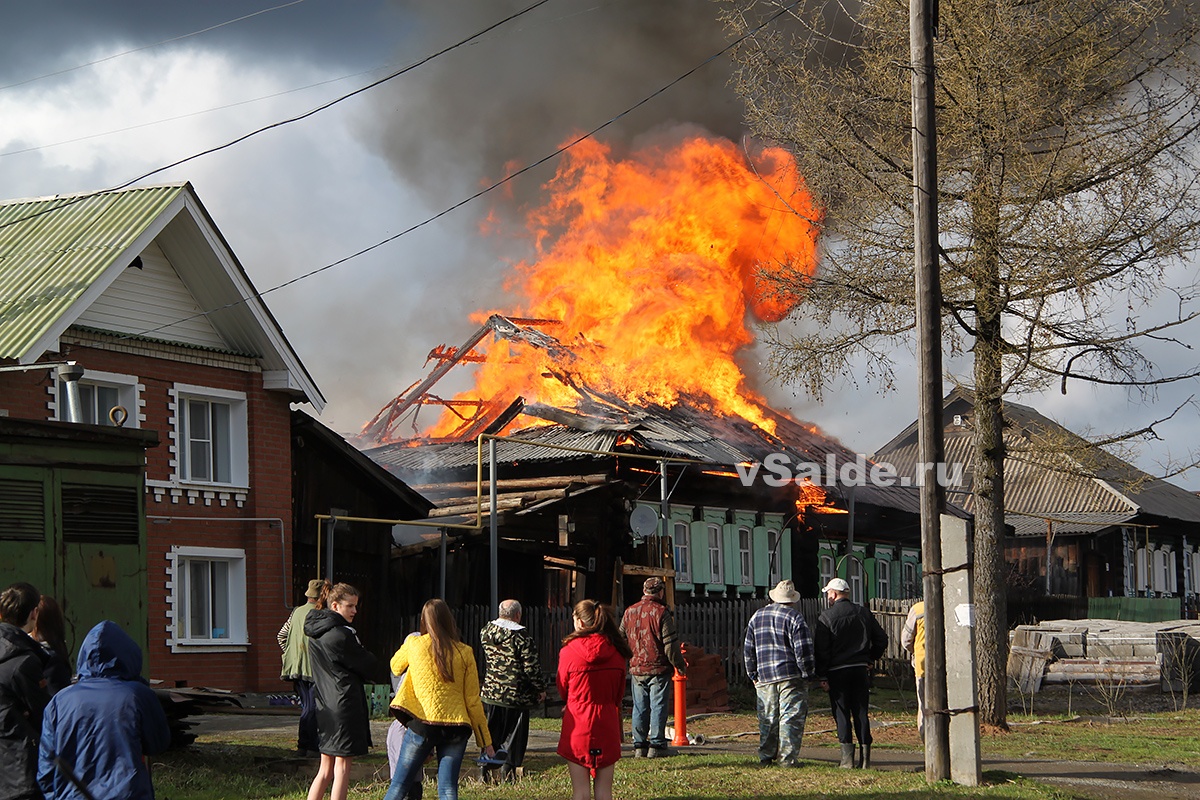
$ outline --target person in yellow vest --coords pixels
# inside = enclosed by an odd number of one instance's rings
[[[320,579],[309,580],[305,595],[308,602],[295,608],[276,636],[282,652],[281,680],[292,682],[300,701],[301,713],[298,729],[297,754],[301,756],[319,757],[319,746],[314,691],[314,684],[308,648],[308,641],[304,631],[304,624],[309,612],[315,608],[325,581]]]
[[[918,601],[909,610],[903,629],[901,640],[903,646],[911,655],[916,681],[917,711],[917,728],[919,739],[924,742],[924,694],[925,672],[925,634],[923,601]]]

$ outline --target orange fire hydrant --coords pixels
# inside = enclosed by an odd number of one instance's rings
[[[675,747],[690,745],[686,730],[687,723],[686,700],[686,685],[687,679],[685,675],[676,670],[673,678],[674,686],[674,705],[675,735],[672,743]]]

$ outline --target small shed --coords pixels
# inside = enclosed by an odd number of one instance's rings
[[[147,449],[159,445],[156,431],[84,424],[0,417],[0,587],[24,580],[58,601],[65,615],[67,645],[74,654],[90,627],[105,618],[118,622],[144,650],[147,644],[146,514],[143,499]]]

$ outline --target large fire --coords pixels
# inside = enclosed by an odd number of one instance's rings
[[[673,147],[648,147],[618,161],[606,145],[588,139],[569,150],[555,176],[545,186],[550,198],[527,216],[537,258],[517,265],[505,288],[518,300],[501,314],[560,321],[546,330],[580,356],[567,368],[575,381],[640,405],[655,403],[671,408],[681,397],[724,415],[738,415],[773,433],[775,425],[760,411],[761,398],[751,391],[734,355],[753,341],[749,318],[777,322],[798,299],[765,292],[758,273],[785,265],[812,274],[820,214],[786,150],[767,147],[751,159],[731,141],[695,136]],[[575,406],[577,393],[549,373],[565,371],[543,350],[502,342],[489,345],[472,389],[457,398],[497,399],[504,403],[515,397],[568,408]],[[463,420],[447,412],[426,435],[448,436]]]

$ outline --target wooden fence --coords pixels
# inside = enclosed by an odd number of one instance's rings
[[[721,657],[729,686],[747,685],[742,652],[748,622],[753,613],[769,601],[762,599],[731,599],[694,602],[677,606],[675,616],[681,640]],[[525,609],[522,621],[537,641],[543,670],[551,677],[556,673],[561,640],[573,629],[570,607],[551,608],[536,607]],[[910,660],[900,644],[901,631],[908,610],[914,600],[876,600],[869,601],[873,613],[888,635],[888,648],[883,659],[885,668],[903,670]],[[481,668],[483,664],[479,633],[492,617],[486,606],[465,606],[453,610],[463,641],[474,649]],[[823,599],[805,598],[796,604],[812,629],[825,605]],[[405,618],[405,633],[419,629],[416,615]]]

